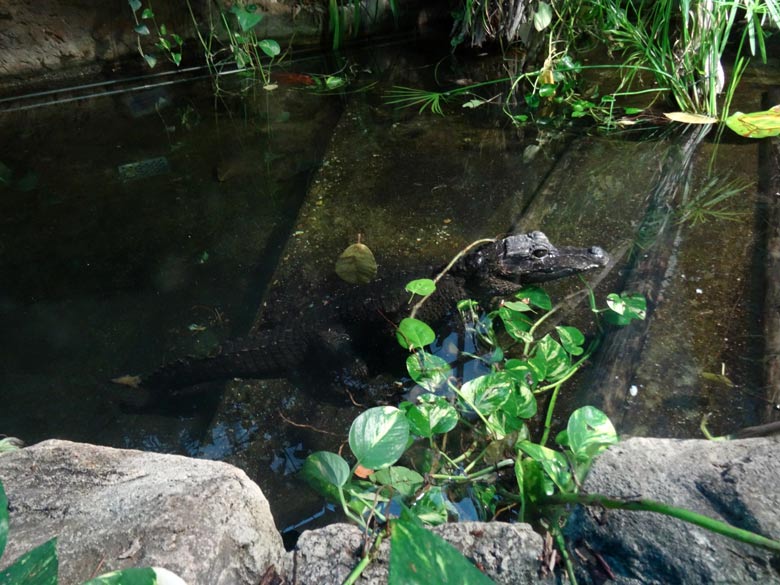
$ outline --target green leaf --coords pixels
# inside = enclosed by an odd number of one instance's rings
[[[494,583],[465,558],[458,550],[438,536],[423,528],[412,512],[404,508],[399,519],[392,522],[389,573],[388,585],[430,585],[435,584],[488,585]]]
[[[556,93],[556,84],[544,84],[538,89],[540,97],[553,97]]]
[[[584,351],[581,345],[585,342],[585,338],[578,328],[567,326],[555,326],[564,349],[571,355],[576,356],[581,355]]]
[[[374,256],[371,250],[365,245],[359,242],[347,247],[338,258],[335,265],[335,272],[341,279],[351,284],[366,284],[372,281],[376,277],[377,271],[377,264]]]
[[[522,301],[546,311],[552,310],[552,302],[550,297],[547,292],[540,288],[535,286],[529,286],[521,289],[515,296]]]
[[[140,35],[149,35],[150,31],[146,24],[140,24],[133,28],[135,32]]]
[[[360,465],[368,469],[377,470],[392,465],[399,459],[406,449],[410,436],[409,424],[403,412],[397,408],[389,406],[379,406],[367,410],[360,414],[352,423],[349,434],[349,444]]]
[[[414,318],[409,317],[403,319],[399,325],[396,334],[397,342],[404,348],[409,350],[421,348],[433,342],[436,337],[435,333],[426,323]]]
[[[567,433],[568,445],[578,461],[590,463],[597,455],[619,441],[614,427],[605,413],[592,406],[584,406],[574,411],[570,416],[567,426]]]
[[[258,24],[263,18],[263,13],[259,11],[257,5],[253,4],[248,4],[245,6],[234,4],[230,10],[236,17],[242,31],[248,31]]]
[[[434,526],[447,522],[448,518],[448,509],[449,503],[440,486],[430,486],[420,498],[416,500],[411,510],[415,517],[427,525]]]
[[[165,35],[167,34],[167,28],[165,24],[161,24],[159,28],[160,35],[164,36]]]
[[[569,466],[568,461],[564,455],[558,452],[538,444],[527,441],[522,441],[517,444],[518,449],[539,463],[546,474],[562,492],[574,492],[575,486]]]
[[[0,482],[0,558],[1,558],[7,543],[8,527],[9,523],[8,506],[7,497],[2,482]]]
[[[139,0],[128,0],[128,3],[134,13],[138,11],[141,8],[142,4]]]
[[[513,376],[514,383],[513,386],[514,391],[510,395],[506,402],[503,405],[502,409],[511,415],[520,419],[530,419],[537,413],[537,403],[536,398],[528,385],[523,382],[519,384]],[[513,375],[506,373],[511,377]]]
[[[546,496],[550,496],[554,494],[555,490],[555,485],[551,478],[545,473],[540,462],[534,459],[526,457],[522,458],[518,457],[522,470],[519,475],[516,468],[516,478],[522,478],[524,485],[522,491],[525,499],[535,502]]]
[[[513,358],[507,360],[504,366],[506,372],[516,380],[520,384],[529,386],[532,390],[536,386],[539,380],[536,376],[537,370],[531,367],[531,365],[526,361]]]
[[[477,377],[464,383],[460,390],[461,400],[467,401],[473,404],[477,411],[486,416],[492,413],[502,406],[508,399],[514,388],[514,381],[510,375],[502,371]]]
[[[440,357],[429,353],[423,350],[419,350],[407,356],[406,363],[407,370],[413,380],[422,387],[431,392],[443,387],[446,383],[452,369],[448,362]]]
[[[341,87],[347,83],[345,78],[338,76],[327,76],[325,80],[325,86],[328,90],[332,90]]]
[[[107,573],[83,583],[82,585],[156,585],[159,583],[185,583],[173,575],[178,581],[165,580],[167,581],[158,580],[158,576],[155,569],[146,567],[147,568],[130,568]],[[172,575],[169,571],[166,572]]]
[[[507,306],[503,306],[498,309],[498,314],[508,334],[513,338],[524,342],[532,339],[528,333],[532,326],[533,322],[522,313]]]
[[[145,61],[146,61],[150,68],[154,68],[157,62],[157,60],[154,56],[146,54],[144,57]]]
[[[543,357],[545,364],[545,379],[553,382],[560,379],[568,373],[571,365],[571,358],[561,345],[548,334],[537,343],[535,353],[535,357]]]
[[[141,19],[147,19],[154,18],[154,14],[151,8],[148,8],[144,9],[141,15]],[[139,1],[139,5],[140,7],[140,3]]]
[[[607,296],[606,302],[610,310],[604,316],[606,321],[611,324],[620,326],[629,324],[632,320],[644,320],[646,316],[646,300],[643,295],[636,293],[630,293],[624,292],[619,295],[612,293]]]
[[[0,572],[0,584],[7,585],[57,585],[58,563],[56,551],[56,537],[24,554],[17,558],[13,564]]]
[[[741,112],[737,112],[730,116],[725,121],[727,126],[739,135],[750,138],[761,138],[780,135],[780,105],[776,105],[768,110],[746,114]]]
[[[316,486],[322,482],[337,487],[341,487],[345,485],[350,477],[350,468],[346,461],[340,456],[334,453],[324,451],[320,451],[311,454],[306,459],[302,468],[302,473],[307,481],[311,482]]]
[[[526,312],[533,311],[531,307],[528,303],[521,301],[506,301],[501,305],[512,311],[522,312]]]
[[[157,47],[163,50],[168,51],[169,51],[171,47],[170,44],[166,38],[160,37],[158,42],[156,44]]]
[[[487,101],[475,98],[465,102],[462,106],[463,108],[467,108],[474,109],[483,105],[487,102]]]
[[[539,2],[539,3],[533,16],[534,28],[538,31],[542,31],[550,25],[552,19],[553,13],[551,6],[545,2]]]
[[[435,282],[431,279],[419,279],[410,281],[405,287],[405,291],[422,296],[426,296],[434,292],[436,288]]]
[[[264,52],[267,56],[272,58],[278,56],[281,52],[280,44],[276,41],[271,39],[264,39],[258,43],[259,48]]]
[[[170,52],[171,59],[177,67],[181,64],[182,54],[178,52]]]
[[[410,429],[413,434],[420,437],[429,438],[436,434],[440,434],[448,432],[456,426],[459,419],[457,411],[449,402],[442,397],[431,394],[424,394],[418,398],[419,404],[406,403],[405,411],[410,425]]]
[[[368,477],[370,481],[379,485],[392,487],[394,491],[403,497],[408,498],[414,495],[423,485],[425,480],[418,472],[402,466],[393,466],[377,471]]]

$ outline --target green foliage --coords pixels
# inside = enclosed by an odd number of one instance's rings
[[[390,406],[378,406],[370,409],[362,413],[354,420],[349,433],[349,445],[359,464],[363,467],[369,469],[380,469],[390,466],[398,460],[406,449],[410,434],[409,429],[409,423],[401,410]]]
[[[418,319],[406,318],[398,325],[398,342],[411,353],[406,363],[410,378],[427,392],[394,408],[387,406],[371,408],[357,417],[350,428],[349,443],[354,459],[352,469],[342,456],[323,452],[313,453],[305,462],[302,476],[327,498],[340,502],[346,515],[367,529],[378,519],[381,534],[389,511],[402,505],[406,521],[393,521],[392,562],[400,582],[414,582],[410,570],[425,582],[446,582],[447,576],[433,572],[443,561],[450,566],[449,552],[434,544],[420,524],[437,525],[456,515],[454,486],[469,486],[470,499],[481,517],[491,517],[498,509],[520,505],[516,519],[542,514],[535,506],[554,494],[574,494],[597,454],[618,439],[605,414],[589,406],[573,412],[566,429],[558,435],[557,448],[546,446],[555,399],[563,383],[582,367],[592,350],[581,331],[571,326],[557,326],[549,333],[539,333],[540,326],[555,312],[550,297],[539,287],[525,287],[493,313],[479,315],[473,300],[457,304],[470,328],[480,331],[479,337],[490,349],[489,358],[465,354],[466,359],[478,360],[490,371],[457,384],[448,362],[424,349],[436,339],[432,328]],[[624,322],[644,317],[635,294],[610,297],[612,306],[599,313],[618,315]],[[533,440],[529,424],[539,408],[539,396],[550,392],[547,416],[541,439]],[[447,437],[453,433],[462,438],[456,444],[472,443],[463,453],[448,447]],[[422,295],[430,291],[430,282],[412,281],[406,289]],[[514,355],[497,332],[502,324],[511,342],[521,341]],[[416,438],[422,443],[415,447],[415,458],[405,461],[407,450]],[[403,539],[412,537],[418,543],[414,546]]]
[[[270,39],[259,39],[253,30],[264,19],[259,4],[249,3],[242,4],[234,3],[230,7],[220,11],[217,22],[208,22],[208,34],[201,33],[189,0],[186,5],[209,67],[215,72],[225,65],[224,56],[225,48],[221,39],[227,37],[227,49],[232,57],[233,62],[240,69],[259,75],[266,89],[274,89],[270,82],[270,69],[275,60],[281,53],[281,48],[277,41]],[[140,0],[128,0],[134,19],[138,52],[152,69],[158,62],[157,56],[145,51],[142,37],[157,37],[153,45],[178,67],[182,63],[184,43],[182,36],[168,30],[165,24],[158,24],[150,0],[146,0],[146,9]]]
[[[481,572],[451,545],[438,536],[425,529],[416,515],[405,508],[397,520],[392,521],[391,551],[389,569],[389,585],[428,585],[436,583],[456,583],[466,585],[486,585],[494,582]]]

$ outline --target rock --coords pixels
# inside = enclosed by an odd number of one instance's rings
[[[584,484],[584,492],[629,498],[642,497],[689,509],[775,539],[780,539],[780,488],[780,440],[768,438],[721,442],[708,441],[634,438],[616,445],[599,457]],[[650,512],[630,512],[613,510],[577,509],[568,523],[568,535],[574,547],[586,554],[589,547],[601,556],[615,576],[615,583],[670,584],[718,584],[780,583],[780,558],[766,550],[744,544],[678,520]],[[580,583],[603,583],[607,575],[593,556],[594,564],[580,570]]]
[[[515,585],[553,583],[540,577],[542,549],[543,545],[542,538],[527,524],[463,522],[435,527],[433,531],[452,544],[489,576],[499,584]],[[360,530],[353,525],[335,524],[317,530],[307,531],[302,534],[292,555],[293,574],[288,579],[299,585],[314,585],[343,582],[359,561],[364,539]],[[358,582],[363,585],[388,583],[389,541],[385,540],[380,549],[379,557],[370,564]]]
[[[0,477],[9,499],[10,521],[8,548],[0,563],[3,568],[21,554],[56,535],[60,565],[60,584],[67,585],[83,582],[97,574],[131,566],[160,566],[178,573],[189,585],[256,585],[268,567],[283,562],[284,554],[281,538],[275,527],[267,501],[258,487],[241,471],[227,464],[184,457],[102,447],[56,440],[50,440],[25,449],[3,454],[0,458]]]

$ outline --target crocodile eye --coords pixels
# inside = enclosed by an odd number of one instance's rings
[[[543,258],[547,256],[549,251],[543,248],[539,248],[534,250],[533,249],[532,255],[533,257],[538,258]]]

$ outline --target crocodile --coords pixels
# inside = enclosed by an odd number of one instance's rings
[[[313,314],[256,332],[250,338],[225,341],[214,354],[206,357],[187,357],[165,364],[147,376],[124,376],[113,381],[150,390],[171,393],[206,382],[236,378],[273,378],[288,377],[296,371],[316,369],[321,363],[344,378],[354,379],[368,376],[368,367],[358,348],[364,352],[379,340],[388,340],[393,323],[397,323],[410,312],[409,295],[403,291],[404,284],[414,277],[406,274],[380,278],[367,285],[353,287],[343,294],[336,294]],[[602,267],[608,263],[609,256],[602,248],[595,246],[587,248],[555,247],[542,231],[509,235],[480,245],[461,257],[437,282],[435,291],[420,308],[416,317],[432,325],[453,311],[457,301],[467,298],[506,295],[518,290],[525,284],[548,281]]]

